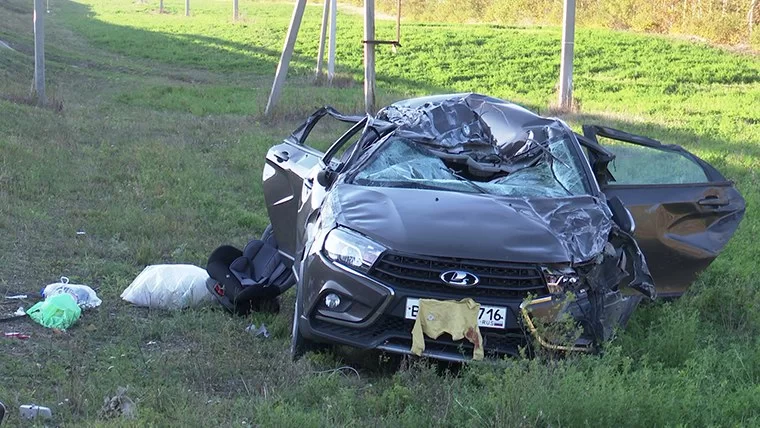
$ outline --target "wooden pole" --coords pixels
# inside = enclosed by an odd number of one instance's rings
[[[319,44],[317,61],[316,72],[316,78],[318,79],[321,77],[322,73],[324,55],[325,41],[327,30],[329,14],[330,0],[324,0],[324,4]]]
[[[306,3],[306,0],[297,0],[293,13],[287,36],[284,45],[280,60],[278,64],[275,77],[265,111],[267,115],[272,112],[280,97],[282,88],[286,79],[287,73],[294,48],[297,36],[303,16]]]
[[[565,0],[564,7],[561,60],[559,86],[559,105],[562,110],[569,111],[572,107],[573,60],[574,52],[575,7],[575,0]]]
[[[400,29],[401,17],[401,0],[397,0],[397,17],[396,21],[397,27],[396,25],[397,34],[396,41],[400,43],[400,37],[401,33]]]
[[[34,0],[34,7],[33,17],[34,29],[34,48],[35,56],[34,79],[34,88],[37,98],[37,106],[44,106],[47,102],[45,88],[45,75],[44,52],[44,18],[45,12],[43,0]]]
[[[337,28],[337,0],[331,0],[330,17],[330,37],[329,42],[328,65],[328,82],[332,83],[335,73],[336,42]]]
[[[233,19],[235,22],[238,18],[239,14],[238,0],[233,0]]]
[[[375,114],[375,46],[374,42],[375,36],[375,0],[365,0],[364,33],[364,44],[365,80],[364,84],[365,100],[365,109],[368,114]]]
[[[190,0],[185,0],[185,16],[190,16]]]

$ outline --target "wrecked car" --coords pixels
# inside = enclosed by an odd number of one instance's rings
[[[682,148],[602,126],[584,126],[582,136],[558,119],[544,118],[510,102],[476,94],[455,94],[405,100],[381,109],[377,115],[347,116],[329,107],[321,108],[281,143],[269,149],[263,172],[263,190],[278,249],[294,272],[297,288],[291,348],[294,358],[320,344],[337,344],[404,354],[412,354],[412,332],[423,300],[454,302],[469,298],[478,303],[478,340],[454,340],[452,334],[426,338],[421,355],[452,361],[467,360],[474,347],[482,346],[486,355],[516,354],[533,344],[561,351],[591,351],[612,337],[616,328],[624,325],[642,299],[683,294],[697,275],[717,256],[742,220],[745,204],[741,194],[716,169]],[[351,126],[324,153],[309,146],[309,136],[316,123],[327,116]],[[575,336],[553,335],[542,328],[567,319],[576,329]]]

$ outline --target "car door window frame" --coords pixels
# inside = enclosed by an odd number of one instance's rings
[[[568,143],[571,147],[569,148],[578,159],[581,160],[580,166],[583,171],[583,174],[586,181],[586,190],[593,196],[599,196],[601,190],[599,184],[595,178],[593,169],[584,152],[581,146],[582,145],[581,140],[577,134],[568,128],[566,130],[569,136]]]
[[[291,134],[289,138],[292,142],[300,146],[304,146],[309,147],[305,143],[314,126],[323,118],[328,115],[337,120],[343,122],[355,124],[367,118],[367,115],[346,115],[329,106],[326,106],[319,109],[306,119],[306,121],[294,131]]]
[[[365,129],[368,122],[368,116],[364,116],[361,120],[357,122],[350,128],[330,146],[322,157],[322,162],[324,166],[329,166],[332,159],[345,144],[361,130]]]
[[[713,167],[695,155],[680,146],[672,144],[663,144],[659,141],[646,137],[607,127],[595,125],[583,125],[584,144],[594,155],[595,159],[589,161],[601,188],[612,186],[619,188],[632,187],[647,187],[651,188],[662,187],[690,187],[710,183],[715,184],[732,183]],[[690,160],[702,169],[706,178],[706,182],[682,183],[637,184],[631,183],[619,184],[612,182],[614,175],[609,171],[608,164],[615,159],[615,155],[598,142],[598,136],[611,139],[625,143],[642,146],[665,152],[676,153]]]

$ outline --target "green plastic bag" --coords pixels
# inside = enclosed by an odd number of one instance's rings
[[[46,327],[64,330],[68,328],[78,320],[81,314],[81,308],[78,306],[74,297],[67,293],[63,293],[47,297],[45,301],[39,302],[30,308],[27,313],[33,320]]]

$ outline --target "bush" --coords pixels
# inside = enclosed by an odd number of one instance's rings
[[[699,312],[701,319],[711,324],[712,330],[717,331],[719,336],[736,335],[754,339],[760,332],[760,314],[757,309],[760,305],[760,293],[755,282],[747,278],[742,278],[719,269],[713,268],[704,274],[693,288],[685,300]]]
[[[614,1],[578,0],[576,6],[576,17],[579,25],[658,33],[675,33],[699,36],[718,43],[736,44],[748,42],[754,46],[760,45],[760,31],[750,37],[747,21],[748,2],[741,0],[704,0],[697,2],[682,0],[618,0]],[[512,25],[543,24],[557,25],[562,22],[563,10],[563,0],[402,0],[402,20],[450,22],[462,22],[477,21]],[[397,0],[378,0],[377,7],[381,12],[396,13]],[[756,28],[760,22],[760,11],[755,11]],[[356,5],[363,5],[362,0],[349,0]]]
[[[551,0],[492,0],[485,3],[485,20],[495,22],[509,24],[560,24],[562,20],[562,3]]]

